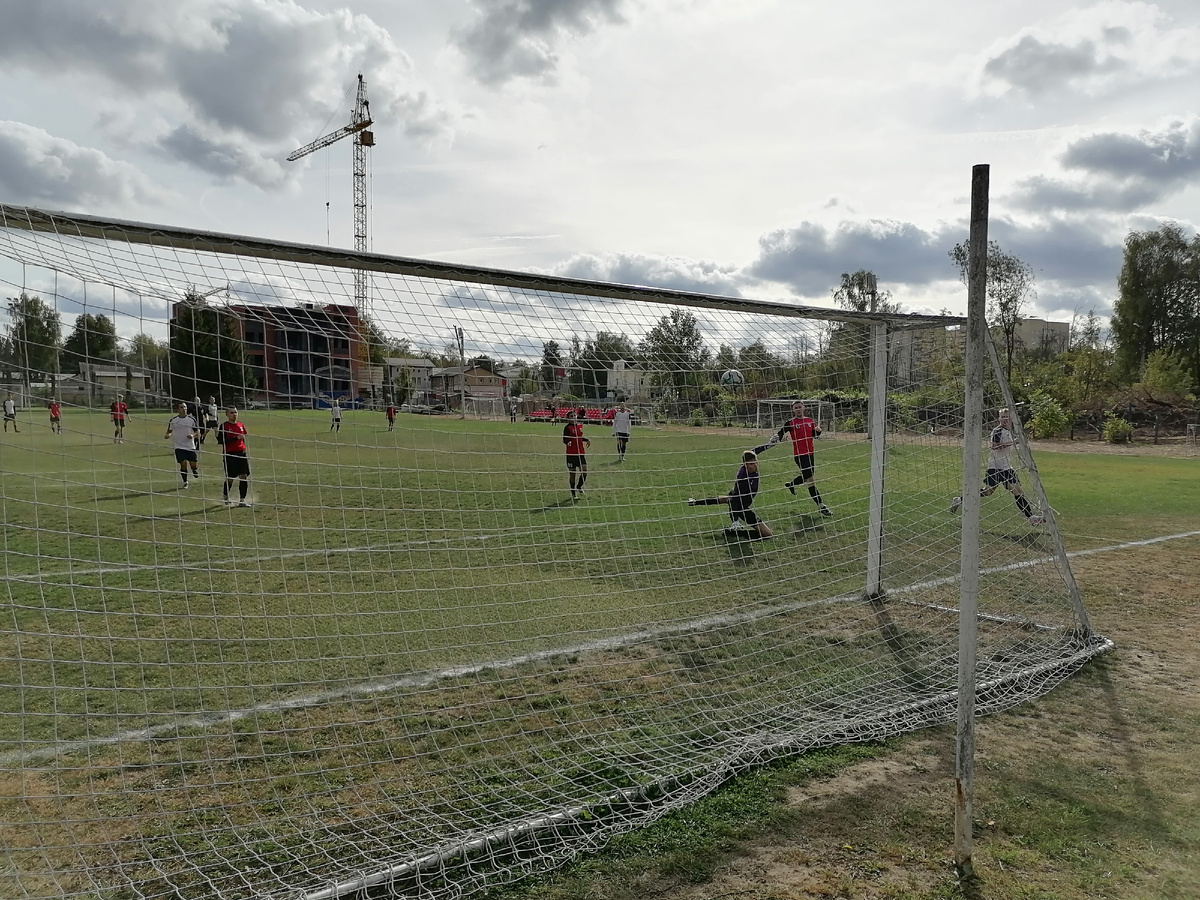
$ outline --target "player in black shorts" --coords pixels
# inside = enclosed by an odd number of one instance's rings
[[[759,480],[757,454],[751,449],[742,454],[742,464],[737,473],[734,485],[729,493],[720,497],[688,500],[689,506],[726,504],[730,506],[731,525],[725,529],[727,533],[735,534],[744,531],[738,527],[740,522],[754,530],[750,535],[768,539],[773,533],[769,527],[751,508],[759,487]]]
[[[248,481],[250,472],[246,446],[247,428],[238,419],[238,410],[232,406],[226,409],[226,421],[216,427],[216,438],[223,450],[223,461],[225,478],[223,492],[225,503],[230,504],[229,492],[234,480],[239,480],[240,507],[247,507]]]
[[[569,479],[569,485],[572,499],[582,496],[587,475],[586,449],[590,444],[590,440],[583,435],[583,426],[576,419],[576,413],[572,410],[567,413],[567,422],[563,430],[562,439],[565,446],[566,462]]]

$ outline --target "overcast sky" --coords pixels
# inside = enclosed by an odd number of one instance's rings
[[[1194,230],[1200,217],[1200,1],[972,0],[348,0],[0,0],[0,202],[311,243],[352,247],[351,146],[345,140],[293,164],[284,160],[292,150],[348,122],[357,72],[366,77],[377,142],[371,154],[371,248],[376,252],[826,305],[843,272],[868,267],[909,311],[965,311],[965,294],[946,252],[965,236],[972,164],[991,164],[991,236],[1034,267],[1038,296],[1028,313],[1058,319],[1112,309],[1125,235],[1172,219]]]

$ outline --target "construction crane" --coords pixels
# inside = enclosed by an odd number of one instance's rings
[[[368,247],[367,186],[367,149],[374,146],[374,137],[370,127],[374,122],[371,118],[364,77],[359,73],[356,102],[348,125],[297,149],[286,158],[290,162],[298,160],[347,137],[354,137],[353,152],[354,247],[357,252],[366,252]],[[354,296],[355,307],[363,314],[369,312],[367,272],[355,269],[354,276],[355,283]]]

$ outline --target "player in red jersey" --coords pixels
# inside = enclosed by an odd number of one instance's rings
[[[564,428],[562,439],[565,446],[566,462],[572,499],[582,495],[587,476],[586,449],[590,444],[590,440],[583,435],[583,425],[576,420],[576,413],[572,410],[567,413],[567,423]]]
[[[110,413],[112,421],[114,425],[114,432],[113,443],[123,443],[123,435],[128,411],[128,407],[123,398],[123,395],[119,394],[110,406]]]
[[[48,404],[50,421],[50,426],[53,433],[62,434],[61,423],[61,407],[58,399],[51,399]]]
[[[389,403],[385,411],[386,416],[388,423],[388,430],[389,432],[394,430],[395,421],[397,412],[395,404]]]
[[[832,512],[823,503],[820,493],[815,484],[815,453],[814,438],[820,436],[822,430],[807,414],[803,402],[797,400],[792,406],[793,418],[786,422],[769,442],[755,449],[759,454],[782,440],[786,434],[791,438],[795,463],[800,470],[800,474],[785,485],[791,493],[795,495],[795,486],[802,484],[807,485],[809,494],[823,516],[832,516]]]
[[[239,507],[247,507],[248,481],[250,472],[246,447],[247,429],[238,419],[238,411],[236,407],[231,406],[226,409],[226,420],[216,428],[216,440],[223,450],[223,461],[225,476],[223,495],[226,504],[230,503],[229,492],[235,478],[239,481]]]

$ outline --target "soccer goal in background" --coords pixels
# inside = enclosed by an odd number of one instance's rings
[[[756,425],[759,429],[777,430],[794,417],[793,406],[798,400],[805,405],[805,415],[813,419],[824,434],[832,435],[837,431],[835,404],[827,400],[809,399],[762,398],[757,401]]]
[[[388,896],[455,897],[555,866],[706,795],[732,774],[785,755],[955,721],[961,522],[947,507],[963,485],[962,380],[949,365],[962,320],[933,316],[875,315],[524,274],[0,206],[0,275],[11,301],[3,376],[63,399],[64,434],[51,432],[44,409],[25,406],[0,455],[4,621],[0,634],[0,761],[10,774],[0,804],[5,896],[201,898]],[[787,441],[762,454],[756,512],[774,529],[769,541],[726,533],[728,507],[686,504],[729,491],[743,451],[770,437],[762,428],[637,427],[619,466],[609,427],[585,423],[587,480],[572,497],[562,429],[533,421],[401,413],[392,429],[377,410],[349,406],[339,430],[305,399],[317,393],[355,400],[426,375],[390,373],[400,345],[424,358],[457,338],[465,354],[537,368],[550,341],[567,348],[573,337],[590,379],[608,347],[636,351],[646,379],[629,405],[647,410],[656,394],[703,400],[717,382],[716,347],[733,348],[748,391],[808,397],[848,385],[866,395],[868,428],[816,446],[817,485],[833,517],[783,487],[796,473]],[[977,709],[992,712],[1041,695],[1109,645],[1089,624],[1031,457],[1023,453],[1022,479],[1049,524],[1033,528],[1005,496],[984,504],[979,536]],[[210,396],[237,405],[248,432],[250,507],[223,504],[220,450],[210,435],[198,453],[202,477],[183,490],[159,401]],[[1012,401],[994,365],[983,383],[988,415]],[[123,443],[115,443],[109,406],[117,392],[130,402]],[[936,404],[945,425],[932,434],[903,411]],[[370,309],[353,308],[355,274],[370,280]]]

